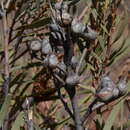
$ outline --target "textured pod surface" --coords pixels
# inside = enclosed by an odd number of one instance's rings
[[[41,50],[42,54],[48,54],[52,53],[52,48],[49,42],[49,39],[47,38],[45,39],[43,39],[42,44],[42,49]]]
[[[72,20],[72,16],[68,13],[67,12],[63,12],[62,15],[62,19],[61,19],[64,25],[68,25],[71,24]]]
[[[30,45],[30,49],[33,51],[39,51],[40,50],[42,46],[40,40],[36,39],[35,39],[31,41]]]
[[[82,33],[84,33],[85,28],[86,28],[84,24],[80,22],[75,18],[75,20],[74,18],[71,24],[71,29],[74,33],[82,35]]]
[[[97,91],[96,96],[100,101],[104,101],[102,102],[108,101],[113,98],[113,95],[112,91],[114,91],[109,88],[105,87],[106,88],[102,88],[98,93]]]
[[[117,85],[117,86],[119,90],[121,95],[123,95],[127,92],[126,79],[122,78],[120,79],[119,80],[119,81]]]
[[[115,97],[115,98],[119,96],[119,89],[118,88],[114,88],[112,92],[113,93],[113,97]]]
[[[56,55],[52,54],[49,56],[48,64],[49,62],[49,67],[53,68],[57,67],[58,63],[58,60]]]
[[[110,76],[105,75],[101,77],[100,89],[101,88],[102,88],[106,87],[112,90],[115,86],[116,87],[115,83],[108,77]]]
[[[71,60],[71,64],[74,69],[77,67],[78,63],[78,59],[75,57],[77,56],[73,56]]]
[[[77,75],[71,75],[70,77],[69,75],[66,79],[66,84],[70,86],[74,86],[78,84],[79,82],[79,76]]]

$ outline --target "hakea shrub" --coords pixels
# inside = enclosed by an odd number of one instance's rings
[[[2,86],[0,95],[1,97],[1,107],[0,111],[1,115],[0,122],[0,129],[4,130],[15,129],[26,130],[26,126],[28,130],[39,129],[51,130],[72,129],[80,130],[92,128],[88,126],[91,125],[90,116],[97,128],[97,130],[114,128],[113,120],[116,116],[115,112],[120,110],[116,107],[125,100],[129,91],[127,88],[128,74],[127,72],[129,64],[123,63],[127,65],[124,72],[124,67],[120,70],[125,73],[116,74],[117,81],[110,75],[116,72],[111,71],[114,67],[111,65],[116,63],[117,59],[127,52],[129,48],[127,45],[129,41],[128,37],[129,35],[128,31],[126,28],[128,24],[128,15],[126,7],[120,14],[119,12],[119,5],[124,3],[120,0],[99,0],[83,1],[84,9],[81,4],[78,10],[78,5],[83,3],[80,0],[13,0],[2,0],[0,3],[0,23],[3,36],[0,38],[3,39],[0,54],[0,62],[5,64],[0,67],[0,86]],[[109,111],[106,107],[110,105],[113,106],[112,114],[110,114],[110,118],[104,121],[99,116],[104,117],[104,109]],[[95,113],[97,114],[92,117],[90,115]]]
[[[72,16],[69,12],[69,7],[66,2],[60,1],[54,5],[53,9],[50,2],[50,6],[52,14],[52,20],[50,26],[49,24],[49,28],[50,32],[48,37],[47,35],[44,39],[34,39],[29,42],[29,45],[32,56],[37,59],[42,63],[43,67],[46,67],[49,71],[52,77],[57,91],[62,102],[63,103],[66,110],[75,122],[75,126],[76,130],[82,130],[83,128],[83,124],[86,119],[93,109],[93,107],[97,102],[108,103],[120,97],[125,95],[127,91],[126,82],[126,77],[122,77],[120,78],[118,83],[116,84],[110,79],[108,75],[103,72],[102,72],[99,85],[98,86],[95,94],[95,98],[88,108],[87,112],[85,113],[83,117],[80,117],[80,114],[77,102],[76,95],[76,86],[81,83],[80,82],[82,75],[83,74],[80,74],[81,69],[83,66],[83,62],[87,54],[87,50],[93,46],[94,41],[97,37],[99,33],[95,30],[89,25],[83,24],[81,20],[76,17]],[[61,93],[60,92],[61,87],[64,87],[68,94],[70,98],[72,106],[73,111],[68,107]],[[76,41],[77,40],[81,40],[82,47],[81,49],[79,45],[79,50],[83,50],[80,58],[77,58],[77,52],[75,51]],[[60,59],[59,57],[60,54]]]

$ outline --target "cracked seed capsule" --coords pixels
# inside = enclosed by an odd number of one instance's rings
[[[40,40],[36,39],[33,39],[30,44],[30,49],[33,51],[39,51],[41,48],[41,44]]]
[[[78,61],[76,57],[77,56],[73,56],[71,60],[71,64],[74,69],[76,69],[77,65],[78,65]]]
[[[58,63],[58,59],[56,55],[52,54],[49,56],[48,62],[49,66],[49,67],[53,68],[57,67]]]
[[[118,88],[114,88],[112,92],[113,94],[114,99],[115,98],[119,96],[119,89]]]
[[[97,99],[101,101],[106,102],[113,98],[113,96],[112,89],[105,87],[106,88],[102,88],[100,91],[99,90],[96,94]]]
[[[60,26],[66,26],[71,24],[72,20],[72,16],[68,13],[65,11],[63,11],[62,14],[62,16],[60,12],[57,12],[57,18],[56,16],[57,21]]]
[[[78,21],[78,19],[74,18],[76,19],[73,19],[71,26],[71,30],[76,34],[86,40],[88,39],[93,40],[95,40],[97,36],[97,32],[89,27],[89,26],[84,25],[82,22]]]
[[[126,77],[120,77],[119,81],[117,85],[118,89],[119,89],[120,95],[124,95],[127,91],[126,81]]]
[[[111,88],[112,89],[116,87],[115,83],[108,77],[110,76],[105,75],[101,77],[101,82],[99,88],[105,88],[103,87]]]
[[[70,77],[69,75],[66,79],[66,84],[70,86],[74,86],[78,84],[79,82],[79,76],[77,75],[71,75]]]
[[[64,25],[68,25],[71,24],[72,20],[72,18],[70,14],[66,12],[63,12],[62,17],[62,21]]]
[[[75,33],[79,35],[82,35],[83,34],[86,27],[84,24],[79,21],[77,21],[79,20],[75,18],[75,20],[74,18],[71,24],[71,30]]]
[[[46,55],[52,53],[52,48],[49,42],[49,39],[47,38],[45,39],[43,39],[42,44],[42,46],[41,53]]]

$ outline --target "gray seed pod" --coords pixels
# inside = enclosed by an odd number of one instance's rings
[[[79,76],[77,75],[71,75],[70,77],[69,75],[66,79],[66,84],[70,86],[74,86],[78,84],[79,82]]]
[[[119,89],[118,88],[114,88],[112,92],[113,93],[113,97],[115,97],[115,98],[119,96]]]
[[[54,24],[50,24],[49,27],[52,32],[59,32],[59,30],[58,25]]]
[[[95,40],[97,36],[97,32],[92,29],[88,26],[87,26],[83,34],[83,37],[87,39],[94,40]]]
[[[71,24],[71,30],[75,33],[79,35],[82,35],[83,34],[86,27],[84,24],[80,22],[75,18],[75,20],[74,18]]]
[[[71,24],[72,20],[72,16],[68,13],[67,12],[63,12],[62,14],[62,18],[63,24],[67,25]]]
[[[114,90],[112,89],[116,87],[116,86],[112,80],[106,75],[105,74],[102,78],[101,76],[101,82],[99,87],[101,88],[105,88],[106,87],[112,90]]]
[[[43,63],[45,67],[49,66],[49,56],[48,56],[44,59]]]
[[[71,60],[71,64],[74,69],[76,68],[78,64],[78,60],[77,60],[76,56],[73,56]]]
[[[106,102],[113,98],[113,94],[111,89],[106,87],[104,88],[102,88],[98,93],[97,91],[96,95],[98,99],[99,100],[105,102]]]
[[[45,55],[52,53],[52,48],[49,42],[49,39],[47,38],[45,40],[44,38],[42,42],[42,46],[41,53],[43,54],[47,54]]]
[[[41,44],[40,40],[36,39],[35,39],[31,41],[30,45],[30,49],[33,51],[39,51],[41,48]]]
[[[60,26],[65,26],[71,24],[72,20],[72,16],[68,13],[66,11],[62,11],[62,16],[60,12],[57,12],[57,18],[56,16],[57,22],[58,22]]]
[[[126,78],[122,77],[119,79],[118,85],[117,83],[118,90],[119,88],[120,95],[124,95],[127,91],[126,80]]]
[[[92,29],[88,26],[85,25],[79,21],[75,18],[75,20],[74,18],[71,25],[71,29],[72,31],[80,36],[85,39],[95,40],[97,36],[97,32]]]
[[[56,55],[52,54],[49,56],[48,64],[49,62],[49,67],[53,68],[57,67],[58,63],[58,60]]]

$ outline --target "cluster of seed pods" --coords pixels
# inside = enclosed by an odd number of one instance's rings
[[[87,25],[84,24],[76,18],[72,18],[74,17],[69,13],[69,9],[68,5],[64,2],[57,2],[54,6],[53,12],[54,16],[52,18],[52,22],[49,26],[50,31],[50,35],[42,40],[36,39],[34,39],[29,43],[31,51],[35,53],[40,52],[42,56],[41,60],[44,66],[48,67],[53,70],[54,73],[57,78],[63,83],[70,86],[74,86],[79,83],[79,75],[76,71],[79,62],[75,54],[74,53],[74,41],[75,37],[77,38],[81,38],[85,41],[89,39],[90,40],[95,40],[97,36],[97,32]],[[116,98],[125,94],[126,92],[126,80],[124,79],[120,79],[118,84],[117,85],[106,75],[101,77],[101,81],[100,88],[96,93],[96,97],[101,101],[108,101],[114,98]],[[60,61],[58,55],[64,55],[60,59]]]
[[[76,69],[78,65],[78,60],[75,54],[74,53],[74,41],[75,37],[80,38],[81,38],[84,40],[90,39],[91,40],[95,40],[97,36],[97,33],[87,25],[83,24],[82,22],[77,19],[79,18],[73,18],[73,17],[69,12],[69,6],[64,2],[57,2],[54,6],[52,11],[53,11],[54,16],[52,18],[52,23],[49,25],[50,33],[49,37],[44,38],[43,40],[39,39],[34,39],[29,43],[31,51],[36,54],[36,53],[40,52],[42,56],[41,61],[42,59],[43,65],[44,65],[52,69],[55,74],[64,81],[65,81],[65,84],[72,86],[73,86],[79,83],[79,76],[76,72]],[[62,55],[63,53],[63,57],[59,60],[59,55]]]
[[[107,102],[118,97],[120,97],[126,94],[127,90],[126,81],[126,77],[120,77],[120,78],[117,84],[114,83],[109,77],[110,76],[105,75],[103,76],[102,76],[99,90],[97,90],[96,95],[97,99],[100,101]]]

